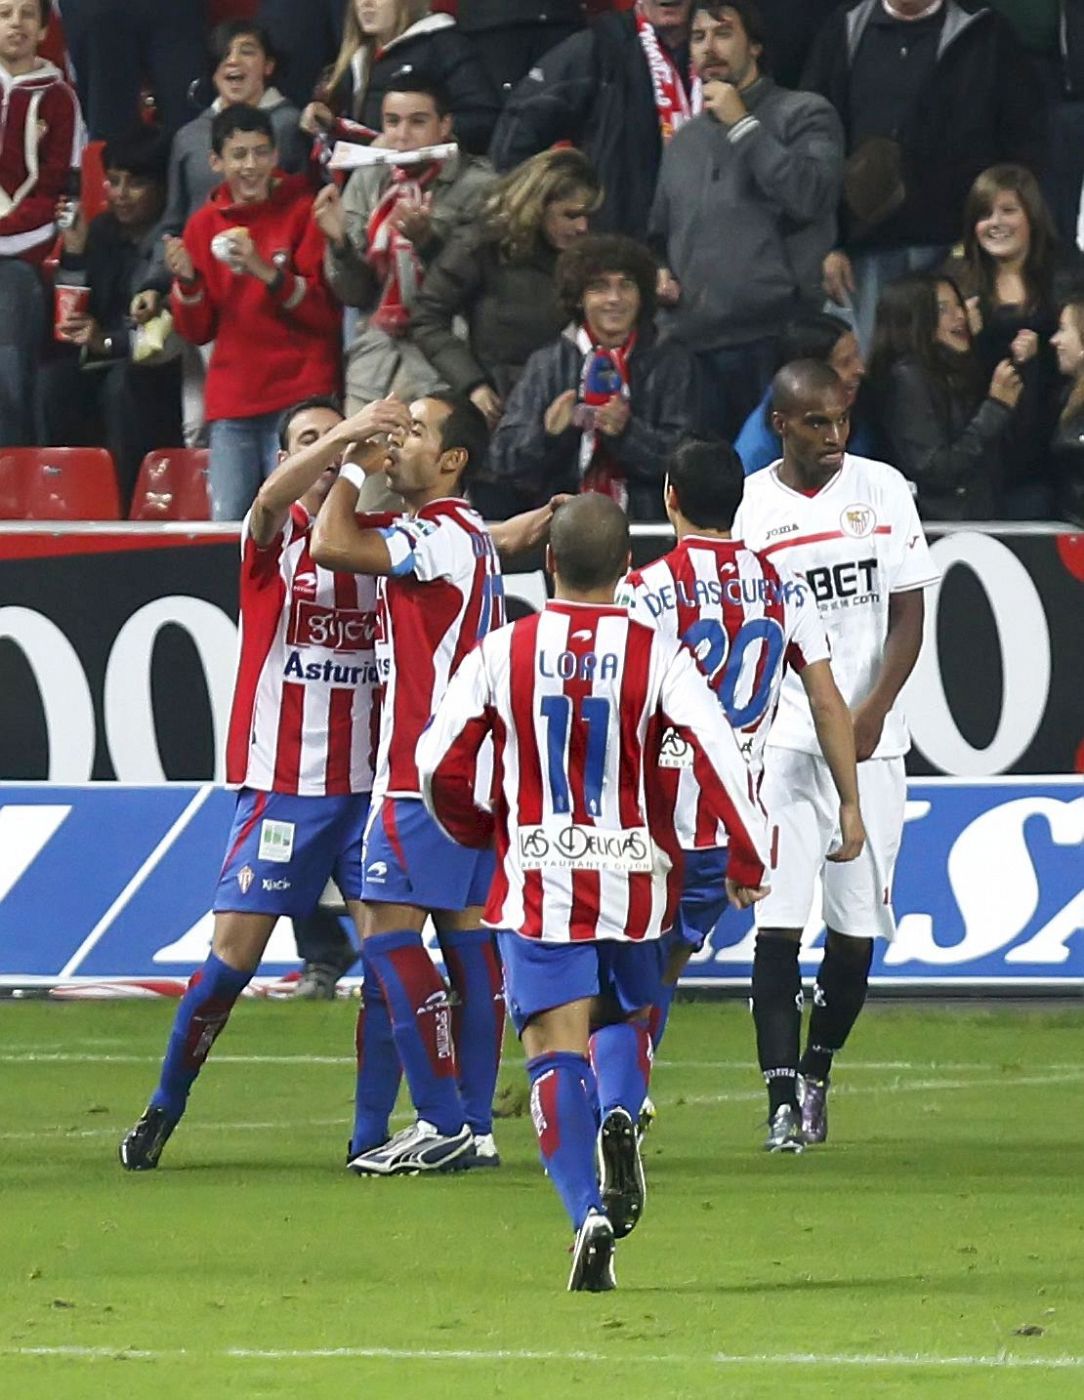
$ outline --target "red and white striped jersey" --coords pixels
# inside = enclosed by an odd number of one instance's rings
[[[376,581],[368,576],[333,572],[314,563],[309,552],[312,522],[303,506],[294,504],[281,533],[263,550],[252,541],[247,516],[241,528],[240,657],[227,746],[227,781],[248,787],[305,796],[326,796],[369,792],[373,785],[377,709],[377,670],[374,652]],[[363,524],[382,527],[391,517],[367,517]]]
[[[376,785],[381,795],[416,797],[421,793],[415,755],[418,740],[465,655],[486,635],[504,622],[503,585],[498,554],[481,517],[462,499],[442,499],[426,505],[415,516],[398,518],[385,533],[392,562],[392,574],[378,580],[377,662],[383,689]]]
[[[558,602],[489,636],[461,665],[418,748],[424,801],[446,832],[462,844],[479,845],[494,837],[499,865],[485,910],[485,923],[549,942],[607,939],[635,941],[657,937],[671,925],[680,891],[682,860],[674,829],[672,806],[659,780],[658,761],[665,731],[673,727],[693,751],[694,771],[709,806],[731,834],[730,875],[741,884],[758,885],[767,865],[765,821],[732,731],[690,653],[680,643],[632,620],[624,607]],[[493,814],[480,809],[473,798],[478,754],[493,735]]]
[[[938,578],[906,479],[890,465],[847,453],[839,471],[811,497],[786,485],[779,477],[780,462],[747,478],[733,530],[774,563],[782,559],[807,583],[831,643],[833,673],[842,696],[852,710],[868,696],[880,672],[888,630],[891,594],[932,586]],[[820,750],[806,697],[795,676],[784,681],[778,717],[769,737],[769,745],[818,754]],[[888,713],[873,758],[902,756],[911,747],[905,716],[898,701]]]
[[[799,673],[809,663],[829,658],[827,638],[808,588],[787,571],[747,548],[740,540],[688,535],[668,555],[630,574],[617,591],[617,602],[627,604],[633,617],[686,644],[694,654],[736,735],[742,753],[759,781],[764,745],[777,708],[785,666]],[[693,775],[691,750],[672,732],[665,737],[659,763],[676,774],[675,823],[682,849],[705,849],[726,845],[726,833],[700,792]]]

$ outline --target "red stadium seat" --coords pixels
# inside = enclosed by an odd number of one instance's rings
[[[207,449],[168,448],[152,451],[143,459],[133,497],[129,518],[134,521],[202,521],[211,519],[209,488],[207,482],[208,454]]]
[[[102,447],[69,447],[0,449],[0,519],[27,520],[100,520],[115,521],[120,518],[120,500],[116,472],[111,454]]]

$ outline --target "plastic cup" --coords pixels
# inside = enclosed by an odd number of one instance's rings
[[[54,339],[67,343],[71,338],[62,331],[62,326],[70,317],[86,315],[89,310],[90,300],[90,290],[89,286],[57,283],[54,288]]]

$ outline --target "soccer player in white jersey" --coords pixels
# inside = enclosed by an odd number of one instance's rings
[[[590,1024],[645,1017],[659,989],[663,930],[671,925],[680,888],[681,856],[674,831],[672,803],[658,782],[663,732],[672,727],[691,748],[705,804],[731,835],[729,893],[745,906],[761,897],[766,860],[766,827],[734,737],[692,656],[680,643],[634,621],[612,598],[630,557],[627,519],[612,499],[589,493],[561,506],[554,516],[547,565],[554,577],[555,598],[543,611],[488,636],[461,665],[417,750],[425,802],[448,834],[466,845],[486,845],[493,834],[500,862],[485,909],[486,924],[500,932],[508,1006],[528,1057],[532,1114],[544,1165],[576,1229],[569,1290],[600,1291],[614,1286],[612,1262],[615,1234],[627,1233],[640,1217],[645,1189],[635,1133],[627,1130],[641,1100],[632,1098],[609,1144],[587,1056]],[[477,803],[479,757],[493,738],[492,806]]]
[[[263,484],[241,527],[240,652],[227,749],[227,781],[239,786],[236,812],[215,896],[212,950],[203,967],[194,973],[178,1008],[157,1088],[145,1113],[120,1143],[120,1161],[129,1170],[155,1169],[163,1147],[184,1112],[190,1090],[234,1004],[256,970],[278,916],[304,916],[313,910],[329,878],[333,875],[357,923],[362,914],[360,848],[373,782],[375,587],[372,580],[334,575],[314,562],[310,550],[312,521],[333,483],[343,457],[371,439],[404,429],[406,408],[396,400],[376,401],[348,420],[327,400],[310,400],[285,414],[281,439],[287,458]]]
[[[891,890],[904,819],[908,729],[896,700],[917,659],[922,639],[925,588],[937,578],[907,481],[890,465],[845,453],[849,424],[845,392],[835,372],[821,362],[798,361],[782,368],[772,383],[773,423],[783,443],[783,459],[747,480],[734,531],[770,561],[783,560],[805,580],[817,604],[831,644],[833,673],[853,716],[861,805],[868,840],[860,857],[849,865],[825,864],[836,824],[834,793],[798,678],[785,678],[775,724],[769,734],[762,793],[777,848],[771,895],[758,907],[753,996],[759,1046],[766,1057],[770,1111],[800,1106],[803,1141],[823,1142],[827,1135],[826,1097],[833,1057],[843,1047],[865,1001],[874,937],[894,937]],[[819,875],[823,880],[823,915],[827,928],[824,956],[818,972],[804,1055],[798,1060],[801,1010],[798,947]]]
[[[679,543],[669,554],[630,574],[616,593],[634,617],[689,645],[707,676],[759,788],[763,769],[763,751],[777,707],[785,672],[798,676],[809,704],[819,748],[824,755],[838,799],[839,846],[826,857],[835,863],[856,859],[865,836],[859,806],[851,717],[832,675],[827,638],[808,587],[781,564],[751,550],[731,529],[745,483],[742,463],[728,443],[688,439],[679,444],[668,461],[663,500]],[[630,1044],[632,1028],[605,1028],[592,1038],[592,1058],[602,1086],[612,1057],[658,1051],[676,981],[693,951],[701,946],[725,910],[726,835],[704,803],[693,775],[690,752],[671,734],[664,743],[661,762],[675,781],[676,826],[684,854],[685,876],[678,918],[668,937],[663,993],[651,1016],[650,1047]],[[797,1120],[771,1125],[766,1148],[792,1150],[801,1145]]]
[[[517,539],[518,522],[548,526],[548,507],[495,527],[493,535],[458,492],[468,469],[485,458],[488,437],[484,417],[469,400],[435,394],[410,405],[410,424],[379,458],[346,469],[324,504],[314,531],[313,557],[334,570],[378,576],[377,658],[383,690],[374,810],[365,839],[363,898],[367,913],[362,954],[390,1015],[390,1027],[419,1119],[386,1141],[378,1131],[386,1121],[382,1105],[367,1136],[357,1125],[350,1168],[359,1174],[383,1175],[499,1164],[492,1133],[492,1100],[499,1064],[504,1015],[500,966],[494,933],[482,924],[481,913],[494,869],[492,852],[465,851],[446,838],[423,809],[415,760],[416,743],[461,660],[480,639],[503,621],[503,592],[497,548],[533,542],[529,534]],[[364,477],[380,471],[411,512],[380,530],[361,528],[354,509]],[[454,1004],[423,943],[421,930],[432,915],[455,996]],[[392,1100],[398,1083],[398,1066],[388,1062],[385,1082]]]

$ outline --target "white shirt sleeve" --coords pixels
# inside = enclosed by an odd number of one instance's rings
[[[931,557],[925,536],[910,489],[903,477],[894,473],[890,502],[892,531],[889,564],[889,593],[909,591],[928,586],[938,581],[939,573]]]

